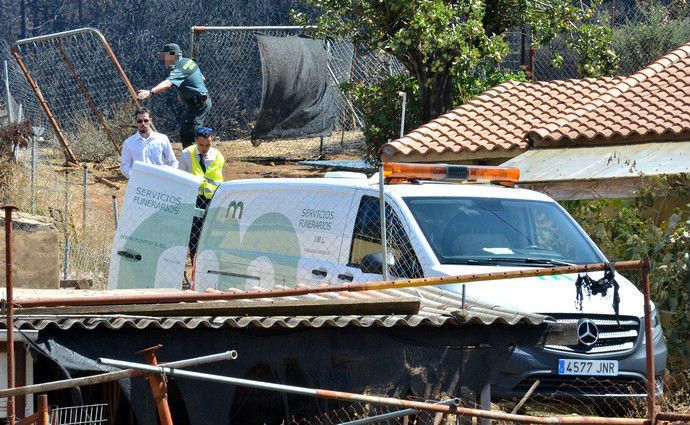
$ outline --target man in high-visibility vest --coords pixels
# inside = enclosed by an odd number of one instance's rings
[[[223,155],[216,149],[212,147],[212,129],[204,127],[195,130],[195,144],[183,149],[180,155],[179,165],[179,169],[202,177],[203,180],[200,186],[195,207],[206,210],[217,187],[224,181],[223,176],[223,169],[225,162]],[[203,223],[203,218],[194,217],[193,222],[189,245],[191,259],[194,259],[196,252],[198,241]]]

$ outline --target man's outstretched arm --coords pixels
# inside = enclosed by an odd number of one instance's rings
[[[167,90],[173,86],[172,82],[166,79],[161,82],[150,90],[139,90],[137,97],[140,101],[148,98],[153,95],[161,93]]]

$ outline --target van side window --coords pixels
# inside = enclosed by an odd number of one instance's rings
[[[369,254],[382,252],[380,230],[380,212],[379,199],[371,196],[362,196],[355,221],[349,263],[350,267],[360,267],[362,258]],[[388,242],[389,250],[395,259],[395,263],[390,270],[391,275],[403,278],[415,278],[423,276],[422,269],[416,256],[400,219],[390,205],[386,204],[386,220],[388,228]]]

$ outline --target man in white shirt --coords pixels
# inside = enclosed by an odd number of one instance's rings
[[[170,142],[166,135],[156,132],[151,129],[152,121],[149,110],[145,108],[135,110],[135,118],[138,131],[123,142],[120,172],[128,179],[132,165],[136,161],[140,161],[148,164],[161,166],[166,165],[175,168],[179,166]]]

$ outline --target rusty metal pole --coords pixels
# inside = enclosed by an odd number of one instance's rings
[[[50,418],[47,395],[43,394],[38,396],[38,415],[39,413],[38,421],[38,425],[50,425]]]
[[[173,425],[171,413],[169,407],[167,396],[167,385],[164,376],[153,373],[147,376],[154,399],[157,407],[160,423],[160,425]],[[143,354],[148,364],[152,366],[157,366],[158,364],[155,352],[163,346],[161,345],[158,345],[139,351],[138,354]]]
[[[122,305],[132,304],[194,302],[199,301],[248,299],[286,297],[324,293],[368,291],[441,285],[518,278],[545,276],[574,273],[585,273],[605,270],[610,266],[604,263],[583,265],[550,267],[500,272],[482,273],[454,276],[449,276],[352,283],[335,286],[307,286],[294,288],[252,291],[247,292],[235,290],[224,292],[205,292],[201,293],[177,291],[166,293],[123,295],[110,295],[82,297],[66,296],[51,298],[47,297],[35,298],[20,298],[15,303],[23,308],[40,307],[69,306]],[[616,270],[642,269],[643,261],[622,261],[615,263]]]
[[[103,34],[99,31],[90,27],[88,30],[92,31],[99,37],[103,44],[105,49],[108,56],[116,67],[132,99],[137,106],[141,106],[138,101],[137,94],[128,77],[114,53],[109,43]]]
[[[532,44],[530,41],[529,58],[529,69],[531,83],[536,81],[535,70],[535,49],[530,45]]]
[[[163,374],[175,377],[227,384],[244,387],[332,400],[383,405],[442,413],[461,415],[505,421],[511,423],[542,424],[599,425],[652,425],[652,421],[646,418],[617,418],[582,416],[537,416],[517,415],[496,411],[492,411],[449,405],[436,404],[386,397],[288,385],[196,372],[180,369],[173,369],[163,366],[154,366],[110,359],[100,358],[99,363],[120,368],[132,368],[142,370],[150,373]]]
[[[105,120],[87,89],[84,83],[80,77],[72,61],[70,60],[59,39],[57,38],[56,43],[63,59],[71,73],[73,79],[79,88],[82,94],[85,98],[90,108],[103,128],[107,138],[110,140],[115,149],[115,153],[116,155],[120,153],[120,148],[117,141],[116,141],[107,125]]]
[[[6,275],[6,309],[7,347],[7,389],[15,388],[15,360],[14,351],[13,296],[13,292],[12,241],[12,211],[18,209],[13,206],[4,206],[5,216],[5,257],[6,267],[5,271]],[[15,425],[15,397],[8,397],[6,408],[8,424]]]
[[[655,398],[656,389],[655,382],[655,373],[654,356],[651,309],[651,293],[649,277],[650,265],[649,259],[645,259],[641,270],[641,274],[644,294],[644,312],[645,316],[644,320],[645,328],[647,385],[646,385],[648,394],[647,399],[647,408],[648,416],[651,421],[655,420],[656,407]]]
[[[19,53],[17,45],[13,45],[10,50],[30,86],[31,87],[54,130],[57,138],[64,148],[68,163],[70,162],[74,164],[78,165],[79,163],[69,144],[49,106],[42,94],[37,84],[34,80]]]

